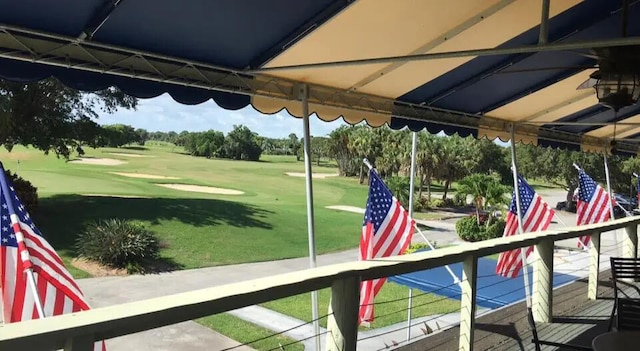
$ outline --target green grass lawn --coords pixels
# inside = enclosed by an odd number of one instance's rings
[[[304,164],[291,156],[264,156],[260,162],[248,162],[199,158],[182,154],[182,149],[169,145],[147,146],[149,147],[87,149],[87,157],[108,157],[128,162],[117,166],[104,166],[69,163],[52,155],[46,156],[40,151],[17,146],[12,152],[0,151],[0,157],[5,166],[31,182],[38,188],[40,203],[38,211],[32,215],[37,225],[66,262],[75,256],[73,245],[77,235],[87,224],[97,220],[115,217],[143,222],[158,235],[163,244],[161,258],[177,268],[194,268],[306,256],[308,252],[304,178],[287,176],[284,172],[304,172]],[[353,179],[335,177],[326,179],[314,179],[314,193],[316,222],[316,247],[319,254],[354,248],[358,245],[361,216],[325,209],[325,206],[340,204],[362,205],[366,201],[367,187]],[[153,183],[179,183],[220,187],[245,191],[244,195],[217,195],[173,190],[158,186]],[[134,172],[179,177],[179,180],[155,180],[124,177],[109,172]],[[89,197],[80,194],[112,194],[149,197],[139,198]],[[314,172],[334,173],[338,170],[329,163],[323,162],[327,167],[313,167]],[[147,156],[137,158],[115,155],[111,153],[131,153]]]
[[[76,278],[89,277],[87,273],[74,268],[69,263],[75,257],[74,244],[77,236],[88,223],[114,217],[142,222],[157,234],[162,242],[161,259],[176,269],[186,269],[307,256],[308,252],[305,187],[304,178],[287,176],[284,172],[304,172],[304,164],[291,156],[263,156],[260,163],[200,158],[185,155],[180,148],[170,144],[156,143],[145,147],[86,149],[87,157],[107,157],[127,162],[117,166],[102,166],[71,163],[33,149],[17,147],[10,153],[2,149],[0,155],[3,165],[39,187],[40,206],[32,216],[36,224],[62,258]],[[347,205],[364,207],[368,189],[354,178],[332,177],[325,179],[314,179],[316,250],[320,254],[354,248],[358,246],[362,215],[325,209],[328,205]],[[400,322],[406,319],[408,288],[387,282],[376,299],[376,320],[371,327],[375,328]],[[269,331],[226,314],[201,319],[197,321],[241,342],[247,342],[270,335]],[[414,299],[414,317],[456,311],[460,302],[422,293]],[[306,321],[311,319],[309,293],[268,303],[264,306]],[[232,196],[187,192],[160,187],[154,183],[176,183],[213,186],[244,191],[243,195]],[[158,180],[124,177],[110,172],[134,172],[179,177],[179,180]],[[250,346],[265,351],[293,341],[286,337],[266,339]],[[313,171],[320,173],[336,173],[335,163],[322,161],[320,167],[314,164]],[[329,289],[320,292],[320,311],[328,311]],[[140,198],[84,196],[83,194],[127,195]],[[146,157],[129,157],[112,153],[132,153]],[[285,348],[302,349],[301,343]],[[428,213],[421,218],[432,219]]]
[[[244,321],[232,315],[225,313],[197,319],[196,322],[221,333],[241,343],[251,343],[247,346],[260,351],[267,351],[277,349],[281,346],[286,350],[300,351],[304,350],[304,346],[295,340],[282,335],[273,335],[274,332]]]
[[[375,299],[375,319],[369,328],[378,328],[406,321],[409,288],[393,283],[386,282],[383,286]],[[413,306],[413,318],[417,318],[430,315],[457,311],[461,308],[459,301],[432,294],[426,294],[414,289]],[[268,302],[262,306],[307,322],[312,320],[310,294],[303,294]],[[330,289],[319,290],[318,304],[321,318],[327,314],[330,297]],[[327,317],[320,319],[320,324],[326,328]]]

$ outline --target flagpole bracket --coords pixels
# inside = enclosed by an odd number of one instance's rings
[[[368,167],[370,171],[374,168],[370,162],[367,158],[363,158],[363,163]]]

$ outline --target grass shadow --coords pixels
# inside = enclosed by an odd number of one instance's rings
[[[122,146],[119,148],[123,149],[132,150],[144,151],[149,150],[147,147],[143,146]]]
[[[553,190],[557,190],[561,189],[557,186],[544,184],[536,184],[530,186],[535,190],[541,190],[548,189]]]
[[[155,259],[146,261],[142,263],[143,270],[138,274],[145,274],[143,275],[153,274],[157,274],[169,272],[183,269],[184,265],[178,263],[171,258],[165,257],[160,257]]]
[[[153,224],[158,224],[162,221],[177,221],[195,226],[215,226],[224,225],[245,228],[258,228],[271,229],[272,225],[264,219],[274,212],[253,205],[242,203],[213,199],[171,198],[125,198],[97,197],[74,195],[56,195],[51,197],[40,199],[39,208],[33,215],[36,224],[42,233],[56,249],[66,249],[75,252],[74,245],[75,237],[84,229],[87,224],[103,219],[116,218],[132,220],[148,221]]]

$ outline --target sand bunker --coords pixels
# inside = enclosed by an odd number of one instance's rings
[[[108,194],[94,194],[89,193],[85,194],[79,194],[83,196],[96,197],[105,197],[124,198],[152,198],[147,196],[133,195],[128,195]]]
[[[323,178],[338,176],[338,174],[336,173],[312,173],[312,178],[325,179]],[[305,173],[299,172],[286,172],[285,174],[289,176],[298,177],[305,177]]]
[[[149,174],[141,173],[136,173],[116,172],[109,172],[109,173],[118,175],[126,177],[136,178],[151,179],[181,179],[178,177],[166,176]]]
[[[364,214],[366,209],[353,206],[337,205],[333,205],[335,206],[326,206],[326,208],[331,209],[350,212]]]
[[[152,157],[154,156],[146,155],[137,154],[127,153],[110,153],[108,154],[119,156],[127,157],[138,158]]]
[[[236,190],[220,188],[205,186],[192,185],[182,184],[156,184],[156,185],[167,188],[178,190],[194,192],[208,193],[212,194],[235,195],[240,195],[244,194],[244,192]]]
[[[127,162],[119,160],[107,158],[79,158],[79,159],[71,161],[68,162],[73,163],[84,164],[97,165],[101,165],[112,166],[121,165],[127,163]]]

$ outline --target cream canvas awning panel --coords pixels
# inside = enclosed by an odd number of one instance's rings
[[[437,38],[442,33],[498,2],[498,0],[457,0],[457,7],[455,11],[450,8],[442,6],[441,0],[395,0],[393,6],[389,6],[389,2],[384,0],[369,0],[354,2],[337,17],[330,20],[266,64],[265,68],[317,62],[327,62],[365,58],[404,55]],[[364,78],[385,67],[385,64],[368,64],[348,67],[333,67],[285,71],[274,74],[279,77],[308,82],[344,89],[349,89]],[[378,94],[392,99],[397,95]]]
[[[588,104],[592,105],[593,100],[597,101],[593,89],[577,90],[577,87],[586,80],[595,70],[589,69],[576,74],[513,102],[505,105],[487,113],[488,116],[515,122],[520,121],[540,121],[549,122],[555,120],[557,116],[564,116],[567,114],[558,114],[556,110],[568,108],[574,109],[577,106],[570,106],[584,100]]]
[[[598,100],[595,94],[589,91],[583,93],[584,95],[577,96],[576,99],[565,102],[543,111],[527,120],[529,122],[543,123],[556,121],[561,118],[576,112],[593,106],[598,104]]]
[[[587,135],[595,137],[604,138],[610,138],[623,139],[639,133],[640,121],[640,115],[636,115],[629,118],[625,119],[619,122],[625,123],[634,124],[636,125],[609,125],[599,128],[587,133]]]
[[[472,43],[474,48],[490,48],[498,46],[512,38],[538,25],[540,20],[541,0],[520,0],[518,1],[502,1],[489,8],[485,15],[478,13],[471,19],[478,21],[457,34],[455,30],[451,33],[441,32],[439,37],[438,43],[428,50],[417,50],[410,54],[434,53],[464,50]],[[389,95],[398,97],[424,84],[473,59],[474,57],[459,58],[412,62],[399,65],[383,75],[378,73],[374,80],[359,89],[359,91],[376,95]],[[576,4],[580,0],[551,1],[550,17],[552,17]],[[449,30],[459,27],[465,27],[462,22],[450,24]]]
[[[517,35],[536,26],[540,20],[541,1],[537,0],[457,0],[455,9],[443,5],[442,0],[397,0],[391,8],[386,0],[371,0],[355,2],[339,16],[329,21],[266,64],[265,68],[319,62],[326,62],[378,57],[441,52],[467,49],[472,42],[474,48],[489,48],[497,46]],[[344,89],[356,89],[364,93],[390,98],[396,98],[473,59],[473,57],[466,57],[399,64],[366,64],[353,66],[295,69],[273,73],[274,76]],[[559,0],[552,2],[550,13],[552,17],[580,2],[579,0]]]

